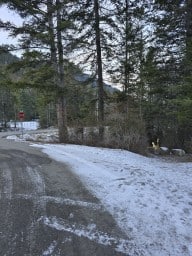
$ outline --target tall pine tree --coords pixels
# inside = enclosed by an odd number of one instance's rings
[[[64,94],[66,83],[64,79],[64,47],[65,43],[62,36],[67,34],[66,31],[70,23],[65,21],[68,19],[66,18],[65,6],[68,1],[59,1],[47,0],[45,1],[32,1],[28,2],[18,1],[3,1],[3,3],[7,4],[9,8],[17,12],[24,20],[23,25],[19,27],[15,24],[5,23],[1,22],[1,27],[8,30],[14,36],[20,35],[19,45],[15,47],[9,47],[8,50],[12,50],[16,48],[22,49],[24,51],[23,60],[24,65],[27,65],[33,69],[35,64],[40,67],[40,66],[44,65],[44,73],[40,75],[47,79],[52,79],[52,89],[58,91],[57,112],[58,120],[59,136],[60,142],[67,142],[67,129],[66,106],[66,101]],[[46,78],[45,75],[45,71],[46,67],[49,71]]]

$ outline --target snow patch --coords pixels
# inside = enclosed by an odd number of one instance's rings
[[[32,183],[33,183],[34,191],[35,195],[37,193],[39,195],[44,195],[45,193],[45,184],[41,176],[37,170],[33,168],[29,167],[27,167],[27,172],[30,178]]]
[[[20,141],[21,139],[16,135],[12,135],[5,137],[10,140]]]
[[[12,176],[11,172],[8,168],[4,168],[2,171],[2,177],[4,182],[3,183],[3,187],[2,191],[0,195],[0,199],[1,197],[5,197],[5,198],[10,200],[12,197],[12,191],[13,187],[12,180]],[[3,167],[5,166],[0,166]]]
[[[139,249],[143,251],[145,256],[166,256],[170,255],[179,256],[191,256],[192,232],[192,163],[170,163],[156,159],[142,156],[123,150],[99,148],[76,145],[52,145],[34,145],[41,148],[51,157],[59,161],[66,163],[71,166],[73,171],[77,174],[87,187],[91,191],[100,199],[102,203],[114,217],[119,225],[133,240]]]
[[[16,194],[15,197],[18,198],[28,200],[34,200],[32,201],[38,200],[43,201],[45,203],[49,202],[53,202],[57,204],[60,204],[72,206],[83,207],[91,209],[96,211],[101,210],[103,210],[103,206],[99,204],[88,202],[76,200],[61,198],[62,197],[45,196],[46,195],[39,196],[37,197],[36,195],[18,194]]]
[[[12,128],[27,130],[37,130],[39,127],[39,122],[37,121],[28,121],[14,122],[12,121],[8,123],[9,127]]]
[[[100,148],[75,145],[38,144],[33,146],[41,148],[47,154],[54,159],[69,165],[87,187],[91,191],[99,198],[104,207],[108,209],[124,232],[132,239],[132,241],[142,253],[137,255],[154,256],[192,256],[192,163],[175,163],[168,162],[155,158],[149,158],[132,153],[124,150]],[[59,220],[47,219],[47,225],[54,225],[58,228],[66,227],[65,223]],[[80,233],[81,228],[76,227],[75,232]],[[85,228],[85,234],[89,234],[89,229]],[[61,199],[53,199],[49,199],[61,202]],[[70,230],[72,226],[66,226]]]
[[[55,249],[57,245],[57,242],[55,241],[53,241],[46,251],[43,252],[42,256],[51,256]]]
[[[48,217],[50,218],[43,216],[45,217],[41,217],[38,221],[42,222],[47,226],[56,230],[68,232],[75,235],[79,237],[84,237],[99,244],[106,246],[114,246],[116,251],[119,252],[125,253],[129,253],[129,255],[142,255],[137,252],[132,244],[126,240],[112,237],[105,233],[98,231],[95,224],[93,223],[92,223],[87,226],[80,225],[76,224],[72,224],[63,219],[54,217]]]

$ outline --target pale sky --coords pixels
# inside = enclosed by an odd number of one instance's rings
[[[12,11],[9,10],[5,7],[0,7],[0,19],[3,21],[8,21],[12,22],[16,24],[22,24],[22,22],[21,18],[17,14]],[[16,38],[14,38],[8,37],[8,33],[0,29],[0,45],[3,44],[13,44],[17,42]]]

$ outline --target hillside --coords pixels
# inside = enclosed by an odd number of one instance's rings
[[[14,55],[13,55],[10,53],[1,53],[0,56],[0,65],[6,65],[12,63],[16,61],[18,61],[18,57]]]

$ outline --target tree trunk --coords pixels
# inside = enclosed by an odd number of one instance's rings
[[[58,59],[58,63],[59,83],[58,85],[61,90],[59,90],[59,92],[57,104],[57,113],[58,121],[59,137],[59,141],[62,142],[67,142],[68,140],[67,120],[66,101],[64,94],[65,83],[64,78],[64,67],[63,48],[62,40],[61,23],[61,9],[59,8],[60,4],[60,0],[56,0],[57,12],[57,32],[56,30],[57,35],[57,39]]]
[[[192,0],[187,0],[186,3],[186,29],[185,27],[186,33],[186,59],[187,61],[186,66],[187,64],[186,71],[186,76],[192,75]]]
[[[192,0],[187,0],[186,3],[186,36],[188,40],[189,38],[191,42],[192,34]]]
[[[124,75],[125,75],[124,80],[124,91],[126,98],[126,113],[128,114],[129,109],[129,105],[128,96],[130,93],[129,82],[130,70],[129,65],[130,67],[129,58],[129,48],[128,44],[129,36],[129,7],[128,0],[126,0],[125,13],[125,31],[126,35],[125,38],[125,56]]]
[[[54,28],[53,15],[54,9],[53,0],[47,0],[48,20],[49,26],[50,46],[51,56],[51,60],[55,73],[54,81],[56,84],[58,88],[57,109],[57,116],[59,135],[59,142],[67,142],[68,140],[67,124],[66,107],[66,100],[64,97],[64,70],[63,49],[61,31],[61,21],[60,8],[57,9],[57,22],[56,35],[57,39],[56,41]],[[56,2],[56,3],[57,8],[60,4],[60,1],[58,0]],[[57,58],[57,54],[58,52],[58,56]]]
[[[49,28],[48,26],[49,38],[50,48],[51,58],[51,62],[55,72],[55,75],[57,72],[57,51],[55,43],[54,27],[53,18],[53,0],[47,0],[47,6],[48,20]],[[56,75],[55,77],[54,79],[56,79]],[[54,81],[55,82],[57,83],[58,82]]]
[[[125,64],[124,69],[125,67],[124,73],[125,71],[124,91],[126,96],[128,94],[129,84],[129,67],[128,69],[129,64],[128,61],[129,61],[128,57],[129,53],[127,52],[129,52],[128,47],[128,43],[129,37],[128,39],[129,28],[128,7],[128,0],[126,0],[125,13],[125,20],[126,18],[125,24],[126,28],[125,26],[125,34],[126,32],[125,41]]]
[[[66,101],[64,95],[61,93],[62,94],[58,95],[57,104],[57,117],[58,123],[59,137],[59,141],[60,143],[64,143],[68,142],[68,132],[66,124]]]
[[[98,0],[94,0],[94,4],[95,20],[95,24],[96,42],[97,62],[98,83],[98,120],[100,128],[99,131],[100,138],[102,141],[103,137],[103,131],[104,113],[104,97],[103,80],[102,61],[101,51],[101,47],[100,28],[100,21],[99,8],[99,4]]]

